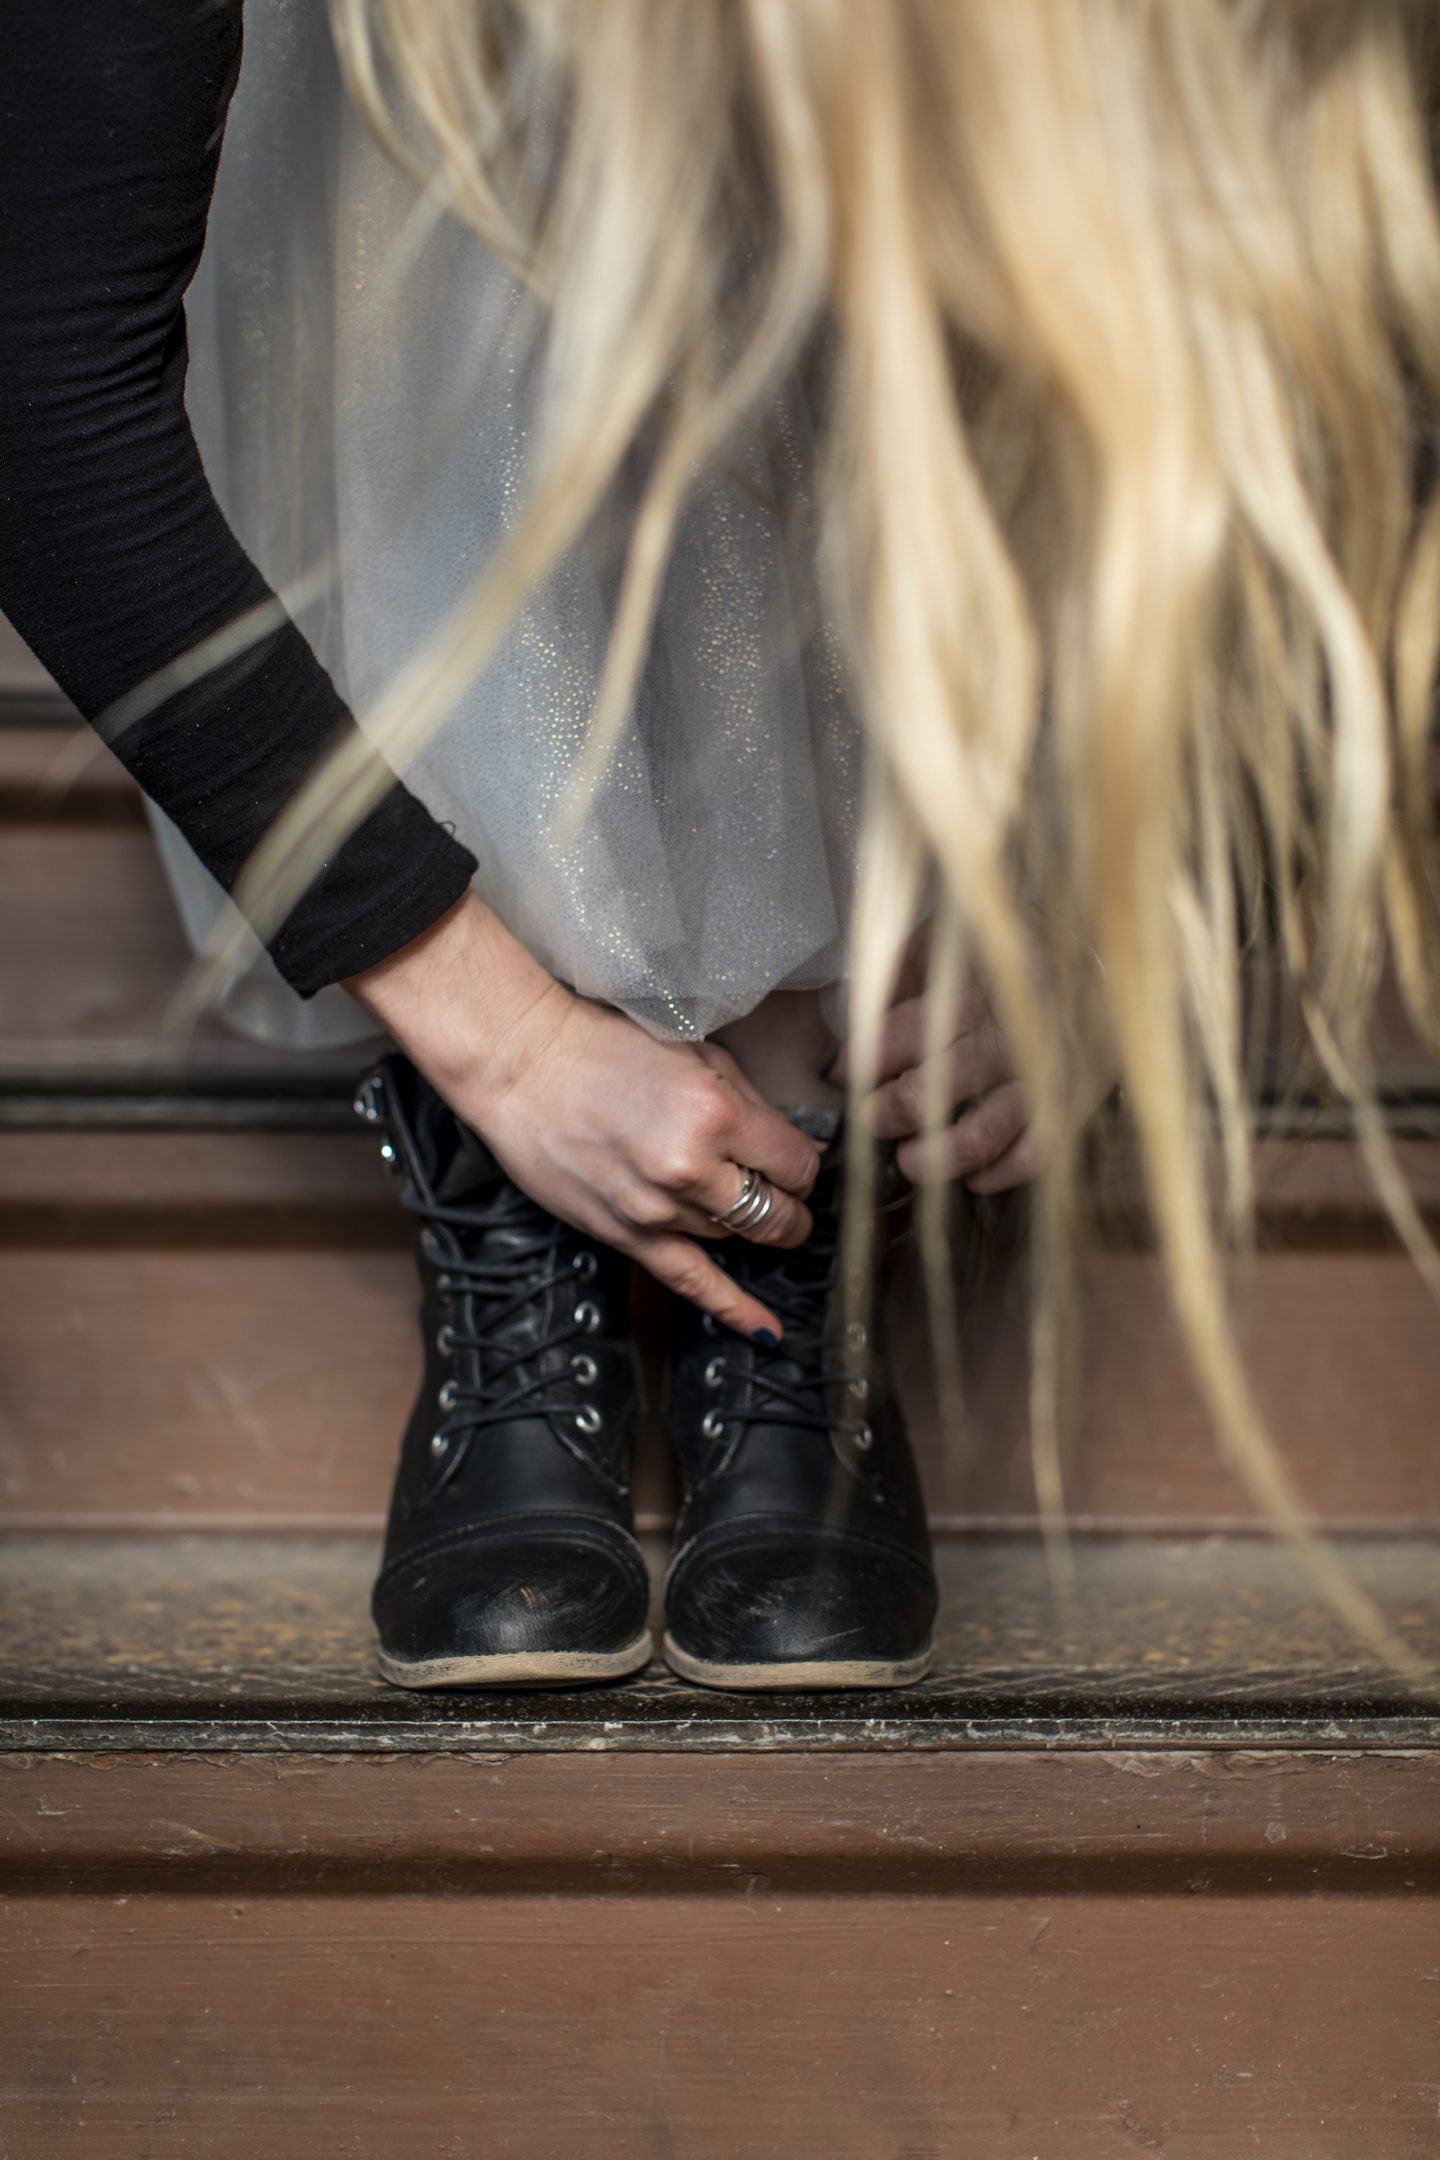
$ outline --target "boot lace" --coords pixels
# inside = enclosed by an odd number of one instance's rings
[[[862,1413],[869,1391],[867,1378],[848,1368],[844,1350],[864,1351],[868,1331],[856,1322],[843,1338],[835,1316],[835,1287],[839,1253],[839,1235],[818,1224],[804,1246],[771,1257],[762,1277],[746,1283],[774,1309],[785,1327],[783,1342],[771,1353],[755,1345],[749,1399],[741,1407],[707,1413],[701,1424],[706,1437],[716,1441],[729,1429],[738,1441],[748,1427],[762,1423],[847,1437],[861,1454],[873,1447],[873,1432]],[[722,1387],[728,1369],[722,1352],[707,1364],[704,1380],[711,1387]],[[730,1270],[739,1279],[744,1272],[744,1268]]]
[[[592,1300],[579,1299],[565,1317],[563,1301],[548,1329],[515,1348],[501,1349],[493,1338],[504,1323],[574,1276],[588,1282],[596,1272],[596,1255],[583,1249],[564,1261],[565,1227],[552,1217],[529,1222],[508,1193],[487,1205],[454,1205],[425,1200],[412,1189],[402,1194],[402,1205],[423,1223],[422,1246],[440,1265],[436,1294],[468,1309],[481,1302],[486,1306],[484,1334],[445,1322],[436,1343],[445,1357],[466,1349],[477,1352],[478,1377],[469,1383],[453,1376],[444,1381],[437,1399],[444,1416],[431,1438],[430,1450],[438,1465],[425,1497],[437,1495],[455,1479],[480,1432],[521,1415],[562,1419],[587,1438],[601,1431],[602,1419],[594,1405],[575,1406],[574,1389],[591,1385],[599,1374],[593,1357],[577,1355],[558,1371],[550,1354],[598,1330],[602,1314]],[[512,1234],[503,1252],[481,1253],[463,1249],[472,1236],[481,1244],[489,1231],[502,1227]],[[451,1256],[426,1231],[433,1225],[460,1232],[461,1253]],[[593,1459],[562,1432],[562,1443],[594,1469]]]

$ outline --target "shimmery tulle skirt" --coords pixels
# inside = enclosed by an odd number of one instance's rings
[[[615,751],[574,835],[562,815],[598,685],[643,451],[585,535],[518,617],[493,661],[403,777],[477,855],[476,887],[541,962],[584,994],[616,1004],[664,1037],[702,1036],[752,1008],[773,988],[830,984],[843,976],[859,797],[860,738],[814,601],[805,525],[808,414],[800,392],[786,397],[700,481],[679,533],[645,667]],[[205,256],[188,300],[190,411],[212,484],[239,536],[289,605],[362,724],[389,682],[423,647],[512,533],[526,491],[542,391],[540,310],[464,229],[428,210],[346,105],[322,10],[309,0],[248,0],[244,67],[228,125]],[[236,1026],[293,1046],[360,1038],[373,1024],[339,988],[305,1002],[289,990],[258,945],[223,1006]],[[179,834],[155,812],[156,837],[192,941],[203,940],[223,898]]]

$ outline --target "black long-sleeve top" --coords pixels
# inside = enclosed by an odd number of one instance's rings
[[[241,59],[241,0],[4,0],[0,7],[0,609],[90,720],[207,636],[273,597],[225,521],[205,477],[183,403],[186,351],[182,298],[200,257],[226,113]],[[286,619],[246,652],[169,697],[114,740],[117,755],[226,888],[319,756],[356,724],[298,629]],[[465,891],[476,861],[394,776],[376,809],[334,853],[268,945],[284,975],[303,996],[386,957],[433,922]]]

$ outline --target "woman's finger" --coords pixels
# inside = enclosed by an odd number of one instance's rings
[[[1000,1031],[987,1020],[940,1054],[940,1106],[944,1116],[969,1098],[980,1098],[993,1088],[1014,1078],[1013,1061]],[[881,1140],[901,1140],[921,1132],[924,1122],[926,1082],[933,1067],[925,1064],[912,1067],[876,1090],[866,1101],[863,1116],[868,1131]]]
[[[1014,1142],[984,1170],[966,1178],[965,1183],[968,1190],[978,1195],[999,1194],[1031,1181],[1040,1173],[1041,1161],[1033,1126],[1027,1125]]]
[[[758,1243],[780,1247],[799,1246],[809,1235],[814,1225],[809,1210],[792,1194],[767,1180],[771,1199],[769,1210],[761,1221],[747,1229],[726,1225],[727,1232]],[[721,1217],[742,1198],[746,1183],[745,1170],[736,1162],[717,1165],[713,1174],[691,1196],[708,1216]]]
[[[607,1194],[607,1205],[631,1237],[673,1234],[717,1241],[731,1234],[712,1219],[711,1212],[692,1200],[652,1185],[636,1183],[624,1192]]]
[[[722,1137],[721,1156],[744,1167],[753,1167],[783,1191],[802,1199],[810,1192],[821,1165],[820,1145],[763,1101],[753,1102],[737,1094],[730,1120]]]
[[[662,1284],[748,1339],[765,1330],[777,1341],[783,1333],[783,1322],[767,1307],[743,1289],[698,1245],[683,1237],[661,1234],[637,1239],[628,1246],[633,1258]]]
[[[971,1178],[999,1161],[1026,1128],[1027,1114],[1020,1083],[1011,1081],[990,1089],[964,1116],[935,1135],[921,1135],[906,1140],[897,1151],[897,1165],[912,1183],[924,1184]]]
[[[884,1082],[921,1063],[926,1051],[925,999],[917,997],[899,1001],[888,1010],[882,1024],[876,1072],[877,1081]],[[953,1042],[958,1043],[980,1030],[995,1028],[988,1002],[977,992],[966,994],[955,1014]],[[833,1085],[843,1085],[848,1073],[848,1051],[843,1045],[828,1074]]]

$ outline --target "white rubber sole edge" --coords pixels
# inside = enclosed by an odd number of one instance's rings
[[[572,1683],[593,1683],[629,1677],[649,1662],[655,1645],[648,1629],[622,1650],[608,1653],[526,1652],[487,1656],[464,1656],[416,1660],[400,1659],[379,1648],[376,1659],[384,1679],[411,1689],[560,1686]]]
[[[663,1654],[668,1667],[679,1676],[697,1684],[736,1691],[868,1689],[905,1686],[923,1678],[934,1662],[935,1650],[933,1643],[921,1654],[909,1660],[827,1660],[725,1664],[698,1659],[681,1649],[667,1631],[663,1641]]]

